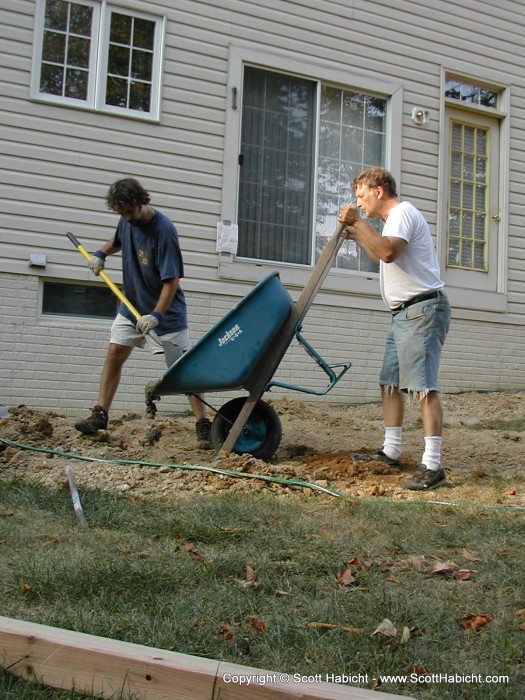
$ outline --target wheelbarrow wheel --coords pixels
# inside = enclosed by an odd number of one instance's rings
[[[257,459],[268,460],[275,454],[282,437],[282,426],[279,416],[273,408],[263,400],[259,400],[255,405],[234,446],[233,451],[238,454],[250,454]],[[215,416],[212,423],[211,435],[215,447],[218,451],[225,441],[246,400],[246,397],[239,397],[226,403]]]

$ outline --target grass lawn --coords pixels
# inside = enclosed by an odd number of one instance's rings
[[[185,497],[171,503],[84,491],[80,493],[89,528],[80,527],[67,489],[54,491],[21,482],[0,482],[0,615],[275,671],[321,676],[320,680],[331,680],[331,675],[361,675],[365,681],[352,684],[424,699],[523,699],[525,691],[525,534],[524,511],[472,506],[460,507],[370,499],[354,503],[319,494],[280,496],[278,488],[265,494]],[[4,671],[0,675],[1,699],[80,698],[75,694],[31,686]],[[377,678],[388,675],[409,675],[405,682]],[[486,677],[507,676],[498,682],[485,682]]]

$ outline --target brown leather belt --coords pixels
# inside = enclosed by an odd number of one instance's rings
[[[396,308],[391,310],[391,313],[394,314],[416,303],[439,297],[441,293],[441,290],[433,290],[435,291],[425,293],[412,298],[404,302]]]

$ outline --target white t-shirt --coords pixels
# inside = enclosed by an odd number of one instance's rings
[[[394,309],[406,301],[414,297],[427,292],[443,288],[444,284],[440,278],[439,264],[427,222],[421,212],[408,201],[403,201],[396,205],[389,213],[382,232],[382,236],[399,237],[406,240],[408,244],[396,260],[390,263],[380,262],[380,276],[381,292],[385,303],[389,308]]]

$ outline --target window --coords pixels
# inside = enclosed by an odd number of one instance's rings
[[[442,202],[442,218],[444,226],[441,248],[441,266],[446,284],[469,291],[462,295],[462,302],[475,307],[475,293],[485,293],[482,303],[484,308],[497,310],[502,302],[493,297],[487,297],[486,293],[497,295],[505,291],[504,273],[506,262],[506,238],[505,234],[506,204],[501,198],[505,173],[501,144],[504,133],[504,91],[500,88],[452,76],[444,76],[445,116],[443,130],[443,143],[446,166],[443,175],[445,183],[443,190],[446,194]]]
[[[40,0],[38,7],[33,71],[32,98],[154,120],[159,119],[161,61],[164,21],[160,18],[88,0]]]
[[[43,281],[42,314],[46,315],[61,316],[87,317],[103,319],[112,319],[116,316],[119,303],[112,292],[106,286],[47,281]]]
[[[307,265],[314,264],[337,225],[337,215],[340,205],[351,198],[350,185],[353,178],[369,164],[384,165],[385,153],[387,99],[349,90],[298,77],[245,65],[243,85],[238,217],[239,237],[238,256],[243,257]],[[377,270],[365,255],[351,250],[350,246],[344,244],[337,258],[336,267],[358,270]]]
[[[460,268],[488,273],[488,178],[490,128],[466,123],[451,119],[449,196],[448,217],[449,222],[447,241],[447,267]]]

